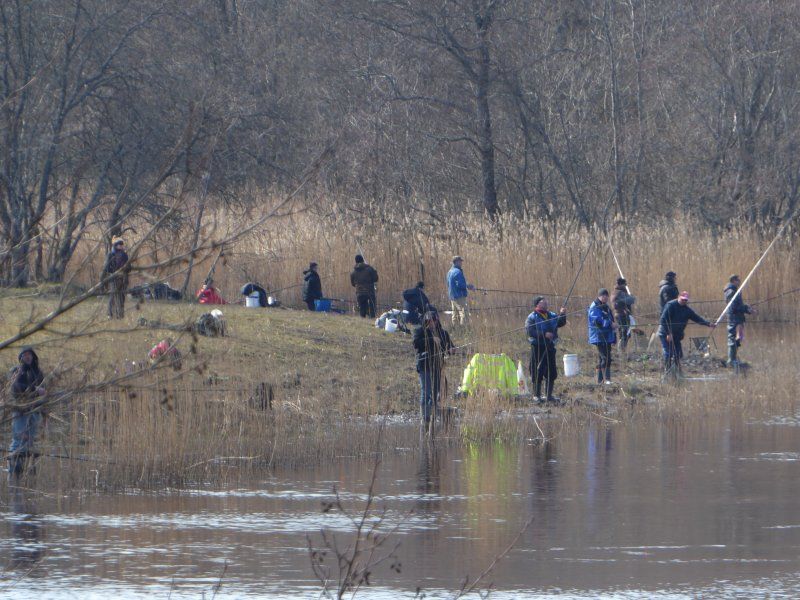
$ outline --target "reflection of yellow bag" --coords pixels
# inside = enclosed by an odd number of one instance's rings
[[[505,354],[494,355],[477,353],[473,356],[465,369],[462,382],[461,391],[467,393],[474,393],[480,389],[497,391],[505,395],[516,395],[519,391],[519,386],[516,367],[512,360]]]

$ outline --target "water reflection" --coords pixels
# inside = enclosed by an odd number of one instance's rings
[[[43,524],[38,515],[33,495],[17,487],[9,489],[9,504],[10,514],[6,520],[8,531],[9,544],[8,563],[7,570],[16,574],[20,577],[31,577],[44,576],[37,574],[36,568],[43,558],[45,553],[44,537],[45,533]]]
[[[534,523],[489,578],[508,597],[539,597],[555,590],[577,597],[699,596],[764,595],[783,586],[784,597],[800,597],[800,524],[796,500],[800,495],[800,428],[720,421],[656,423],[635,428],[598,425],[537,445],[453,445],[425,440],[416,451],[385,455],[376,488],[386,509],[387,529],[399,525],[391,540],[400,543],[401,573],[378,567],[372,576],[389,597],[413,597],[417,585],[434,597],[450,597],[466,575],[481,573],[532,515]],[[226,560],[229,566],[223,587],[230,597],[319,597],[309,566],[306,537],[326,528],[346,540],[353,523],[340,515],[320,514],[320,499],[329,497],[331,482],[337,481],[349,505],[360,507],[373,470],[371,463],[342,462],[283,472],[241,491],[199,490],[178,494],[89,495],[77,500],[56,501],[9,491],[0,538],[0,551],[13,575],[0,582],[0,596],[6,582],[32,571],[14,598],[80,597],[96,589],[115,589],[119,598],[167,595],[171,579],[188,597],[198,597],[212,588]],[[403,444],[410,448],[418,437],[415,430]],[[46,545],[47,569],[41,567]]]

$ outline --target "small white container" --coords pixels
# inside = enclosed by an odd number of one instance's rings
[[[256,308],[260,307],[260,302],[259,295],[256,291],[250,295],[246,297],[246,308]]]
[[[395,319],[387,319],[385,323],[385,330],[388,332],[392,333],[397,331],[398,329],[398,321]]]
[[[268,296],[267,301],[267,305],[270,306],[274,306],[276,303],[277,302],[275,297],[271,296]]]
[[[580,366],[579,359],[578,355],[574,354],[565,354],[563,357],[564,368],[564,372],[566,377],[572,377],[578,375],[580,372]]]

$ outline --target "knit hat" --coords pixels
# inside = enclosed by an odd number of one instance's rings
[[[364,263],[364,259],[362,255],[359,254],[355,256],[355,263]]]
[[[616,284],[620,286],[624,286],[627,285],[627,282],[625,278],[621,277],[617,279]]]
[[[674,279],[677,275],[676,273],[672,271],[668,271],[665,275],[665,279],[670,280],[670,279]]]
[[[309,269],[313,268],[318,266],[317,263],[312,261],[309,265]]]
[[[422,281],[418,281],[416,285],[416,287],[421,289],[424,288],[424,282]]]
[[[606,295],[606,296],[609,295],[609,291],[605,288],[600,288],[597,295],[598,297]]]
[[[120,237],[116,237],[112,239],[112,248],[121,243],[124,244],[124,239]]]
[[[541,301],[545,299],[544,296],[536,296],[533,301],[533,307],[536,308]]]

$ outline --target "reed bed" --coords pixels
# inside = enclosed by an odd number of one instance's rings
[[[585,252],[590,253],[568,308],[570,313],[559,351],[579,354],[586,375],[557,381],[556,392],[569,400],[565,407],[547,409],[489,394],[456,401],[460,415],[449,427],[439,430],[437,443],[537,443],[596,420],[609,425],[633,424],[642,419],[695,419],[735,413],[743,418],[795,417],[800,380],[795,368],[800,341],[795,327],[760,325],[757,321],[798,321],[797,297],[792,293],[765,304],[751,324],[742,357],[754,363],[748,377],[729,378],[727,371],[706,361],[686,365],[690,376],[723,375],[719,381],[690,381],[679,387],[661,386],[659,353],[647,354],[643,345],[632,349],[628,361],[616,360],[614,388],[600,390],[592,382],[593,349],[587,346],[583,311],[600,285],[610,287],[617,275],[606,238],[571,230],[555,235],[532,224],[503,224],[502,235],[482,224],[450,224],[418,231],[404,226],[346,223],[338,217],[314,221],[307,215],[289,219],[232,248],[215,276],[226,297],[234,300],[243,281],[257,279],[276,293],[286,306],[298,305],[300,272],[310,259],[319,262],[326,296],[352,298],[348,275],[355,252],[361,252],[380,271],[379,300],[384,307],[396,304],[401,290],[424,275],[430,297],[445,309],[444,279],[452,254],[464,255],[467,280],[491,291],[472,294],[473,318],[469,330],[451,330],[460,353],[450,358],[447,370],[450,392],[457,388],[466,359],[474,352],[506,353],[527,368],[528,347],[523,327],[533,291],[551,293],[551,304],[558,308]],[[260,477],[279,467],[368,456],[376,448],[379,421],[389,416],[382,440],[384,451],[419,443],[416,431],[418,390],[410,338],[377,331],[368,320],[296,310],[257,310],[223,306],[231,335],[212,339],[180,335],[177,342],[186,355],[182,372],[144,375],[134,386],[80,396],[53,411],[38,479],[64,488],[228,484]],[[714,319],[722,308],[721,291],[731,272],[746,273],[767,245],[755,235],[737,231],[716,237],[678,221],[669,229],[624,229],[614,235],[614,246],[634,294],[638,294],[637,314],[647,334],[654,330],[657,283],[667,269],[677,270],[681,287],[691,290],[698,311]],[[104,303],[89,301],[62,318],[56,326],[34,336],[46,371],[61,370],[51,389],[69,389],[87,381],[103,381],[131,362],[141,363],[150,347],[171,332],[138,326],[139,317],[178,325],[191,322],[204,308],[187,304],[149,303],[131,306],[124,322],[108,324],[103,318]],[[777,246],[744,295],[751,302],[800,286],[799,264],[789,242]],[[47,297],[25,299],[23,304],[10,294],[0,298],[0,331],[5,336],[53,306]],[[259,391],[266,383],[275,391],[271,407]],[[0,357],[9,367],[15,362],[16,349],[8,349]],[[724,354],[724,331],[717,332],[718,356]]]

